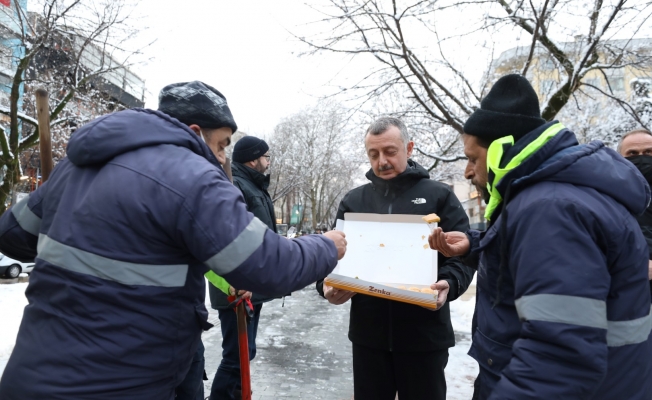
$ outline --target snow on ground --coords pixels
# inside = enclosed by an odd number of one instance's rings
[[[350,399],[352,388],[352,373],[350,365],[350,343],[345,335],[348,328],[348,306],[332,306],[325,303],[311,287],[287,297],[284,309],[279,299],[267,304],[263,307],[258,338],[258,355],[252,365],[252,379],[259,393],[279,395],[287,391],[304,392],[299,398]],[[468,400],[472,394],[472,385],[478,371],[477,363],[467,355],[470,345],[471,320],[475,303],[475,286],[471,287],[463,297],[451,303],[451,317],[456,336],[456,346],[449,350],[449,360],[446,372],[449,400]],[[27,301],[24,294],[27,283],[0,284],[0,375],[4,369],[13,348],[18,330]],[[216,312],[210,309],[210,303],[207,297],[207,307],[211,313],[210,320],[217,326],[203,335],[206,352],[206,369],[210,379],[206,384],[207,392],[221,356],[221,334]],[[335,384],[338,388],[329,387],[328,382]]]
[[[460,299],[450,303],[451,315],[451,321],[455,332],[471,334],[472,317],[474,312],[475,304],[475,295],[468,300],[464,300]]]
[[[4,284],[0,285],[0,326],[3,326],[0,330],[0,374],[4,369],[10,355],[13,349],[23,313],[24,307],[28,304],[25,295],[25,291],[28,283],[16,283],[12,284]]]
[[[475,296],[471,296],[468,300],[462,298],[450,303],[451,313],[451,320],[456,336],[456,346],[449,350],[449,362],[445,370],[448,389],[447,392],[447,398],[451,400],[466,400],[471,398],[473,393],[472,385],[478,374],[478,363],[467,354],[471,345],[471,323],[475,305]],[[470,290],[475,288],[471,286]]]

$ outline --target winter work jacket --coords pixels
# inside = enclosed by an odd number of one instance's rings
[[[642,213],[650,199],[650,188],[634,166],[599,141],[580,146],[573,133],[554,122],[540,127],[511,146],[489,147],[488,167],[495,152],[507,149],[498,160],[501,168],[551,130],[559,131],[493,185],[503,200],[490,217],[492,222],[486,233],[469,231],[473,253],[479,254],[477,292],[476,323],[470,355],[480,363],[479,400],[570,399],[608,399],[649,400],[652,396],[652,363],[650,297],[647,275],[648,247],[634,216]]]
[[[2,215],[0,222],[0,251],[15,259],[37,259],[26,293],[28,300],[14,349],[0,382],[0,398],[4,400],[44,399],[174,399],[174,389],[185,377],[207,321],[204,274],[209,268],[237,287],[273,296],[300,288],[326,276],[337,265],[336,249],[332,241],[317,235],[291,241],[280,237],[247,211],[241,193],[232,185],[208,147],[186,125],[157,111],[134,109],[103,116],[80,128],[69,141],[67,158],[60,162],[44,185]]]
[[[259,173],[259,172],[240,163],[234,162],[231,165],[233,177],[233,183],[241,192],[244,198],[248,211],[269,227],[272,231],[276,232],[276,225],[274,209],[272,201],[267,189],[269,185],[270,176]],[[225,293],[213,285],[209,285],[209,292],[212,308],[217,309],[225,309],[229,303]],[[254,305],[262,304],[273,299],[273,297],[265,296],[258,293],[254,293],[251,300]]]
[[[349,339],[355,344],[382,350],[407,352],[440,350],[454,346],[455,342],[454,334],[450,319],[450,310],[448,301],[452,301],[465,292],[472,279],[474,271],[456,258],[447,258],[439,254],[438,262],[439,270],[439,280],[447,279],[450,287],[447,302],[439,311],[431,311],[419,306],[387,300],[361,294],[356,294],[352,299],[349,332]],[[447,185],[431,180],[427,171],[417,163],[409,160],[408,169],[393,179],[385,180],[378,178],[371,169],[365,176],[372,182],[352,190],[341,201],[337,215],[337,219],[344,219],[344,213],[350,212],[363,213],[424,215],[435,213],[441,217],[440,226],[446,231],[468,229],[468,218],[459,201]],[[317,283],[317,289],[323,297],[323,280]]]

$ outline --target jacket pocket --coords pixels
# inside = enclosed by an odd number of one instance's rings
[[[479,363],[480,367],[492,373],[493,376],[499,377],[502,371],[508,364],[512,356],[512,346],[495,341],[483,334],[480,330],[476,328],[471,348],[469,351],[469,355],[475,359]]]
[[[213,327],[214,325],[208,322],[208,312],[203,304],[197,304],[199,305],[195,305],[195,315],[198,322],[199,326],[202,330],[206,331]]]

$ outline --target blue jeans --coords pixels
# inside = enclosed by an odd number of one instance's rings
[[[175,390],[176,396],[176,400],[204,400],[204,387],[203,383],[205,359],[204,358],[204,346],[201,340],[199,342],[198,348],[192,361],[191,366],[184,380]]]
[[[236,391],[241,391],[240,363],[238,340],[237,318],[235,312],[231,309],[226,310],[218,310],[220,320],[223,339],[222,344],[223,349],[222,356],[222,360],[217,370],[212,386],[209,400],[234,400]],[[247,331],[249,347],[249,360],[254,359],[256,352],[256,346],[255,342],[260,314],[262,308],[262,304],[254,306],[254,315],[247,326]]]

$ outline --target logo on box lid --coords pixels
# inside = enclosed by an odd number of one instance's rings
[[[369,292],[372,292],[382,294],[387,296],[391,296],[391,293],[382,289],[378,289],[372,286],[369,286]]]

